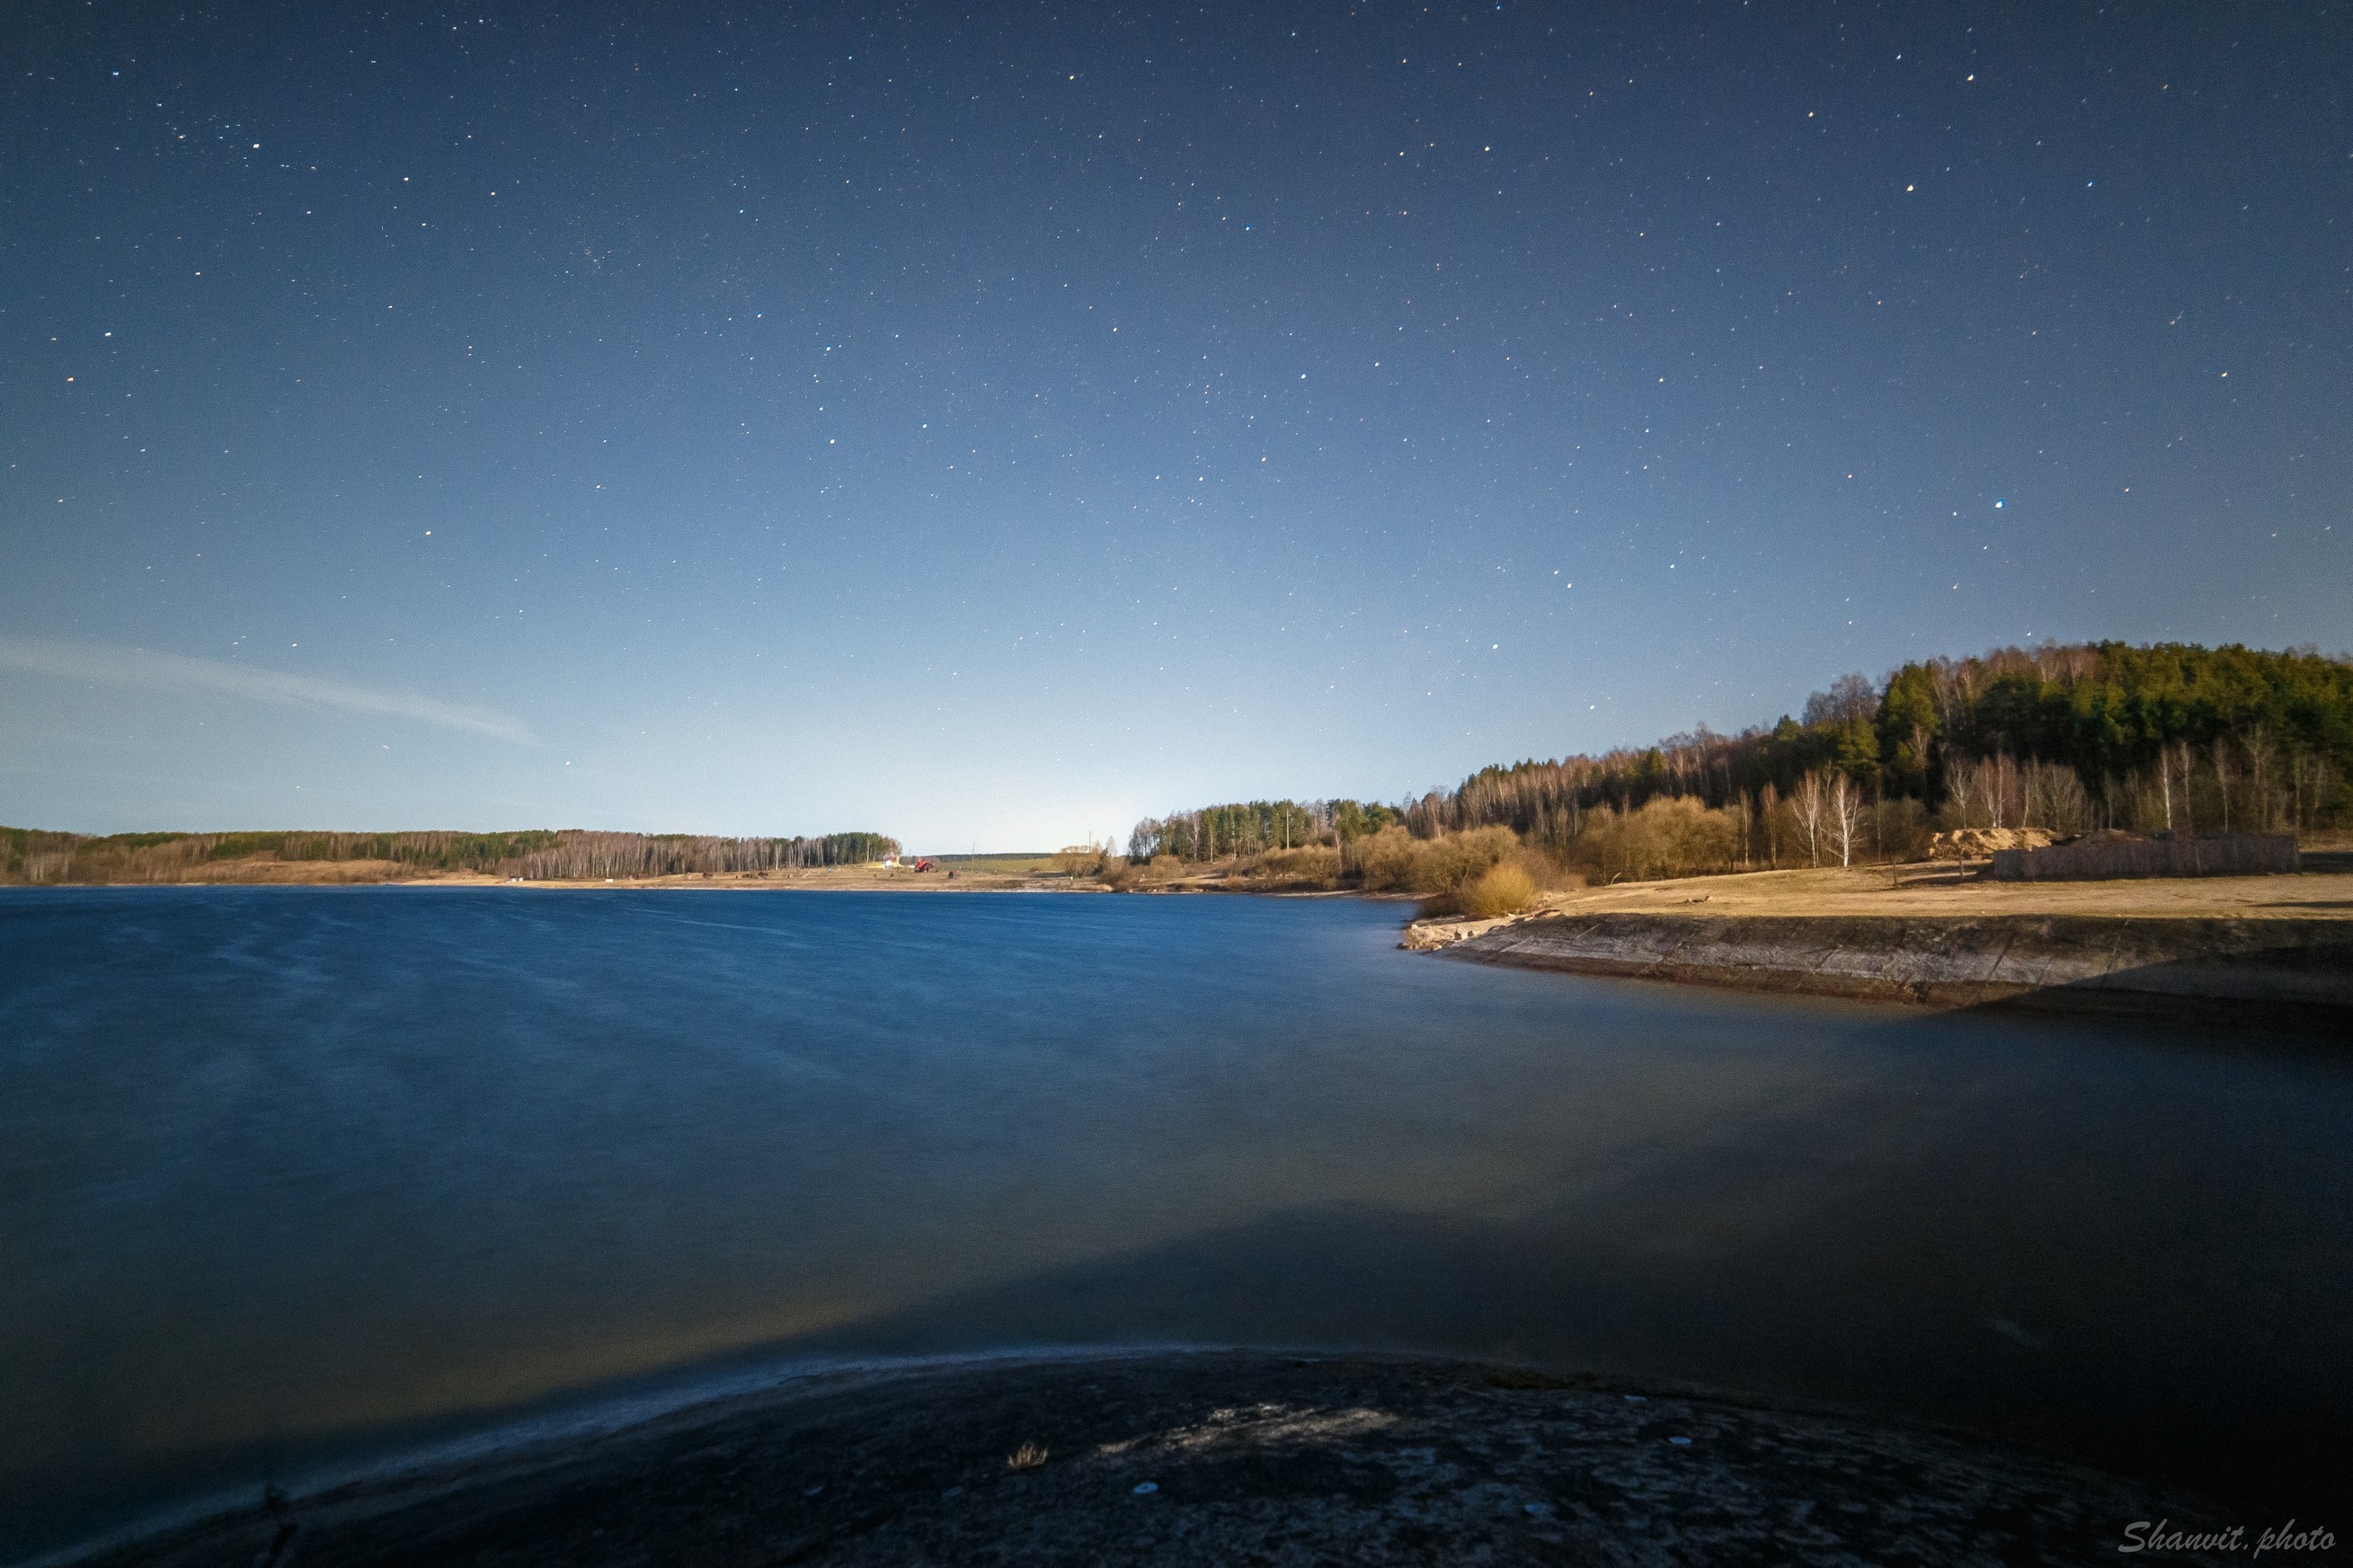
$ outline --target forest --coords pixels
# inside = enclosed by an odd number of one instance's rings
[[[1919,858],[1940,828],[2041,826],[2061,836],[2105,830],[2148,834],[2290,831],[2307,836],[2353,825],[2353,660],[2316,651],[2106,643],[2016,648],[1907,663],[1875,683],[1859,673],[1842,676],[1807,700],[1800,715],[1726,736],[1700,728],[1644,748],[1484,767],[1455,788],[1390,805],[1351,801],[1263,801],[1212,806],[1139,822],[1127,844],[1130,865],[1170,867],[1319,847],[1340,878],[1370,885],[1418,843],[1499,827],[1535,864],[1608,879]],[[1445,860],[1461,876],[1461,855]]]
[[[1810,697],[1799,714],[1727,736],[1699,728],[1642,748],[1483,767],[1454,788],[1393,804],[1346,799],[1236,801],[1138,822],[1121,858],[1111,846],[1085,847],[1089,865],[1113,885],[1149,884],[1208,864],[1242,865],[1262,879],[1443,894],[1511,864],[1535,881],[1564,875],[1598,881],[1920,858],[1939,829],[2037,826],[2063,836],[2105,830],[2153,835],[2289,831],[2306,837],[2353,828],[2353,658],[2316,651],[2107,643],[2014,648],[1907,663],[1877,682],[1849,673]],[[809,837],[729,837],[543,830],[501,833],[142,833],[103,837],[0,827],[0,883],[170,882],[224,879],[230,863],[331,862],[383,875],[469,872],[528,879],[593,879],[773,871],[868,862],[900,850],[896,839],[867,832]]]
[[[472,834],[453,832],[360,833],[281,831],[206,834],[157,832],[97,837],[0,826],[0,883],[163,883],[221,879],[227,862],[326,863],[382,868],[393,874],[470,872],[526,879],[621,879],[686,874],[757,872],[866,863],[901,851],[896,838],[859,831],[815,837],[731,837],[556,830]]]

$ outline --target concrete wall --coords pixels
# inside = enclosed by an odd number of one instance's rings
[[[1494,928],[1449,948],[1449,955],[1501,964],[1597,974],[1952,1006],[2020,1001],[2086,1011],[2151,1010],[2169,1016],[2185,1001],[2288,1012],[2353,1038],[2353,920],[2042,917],[1727,917],[1608,914],[1545,917]]]

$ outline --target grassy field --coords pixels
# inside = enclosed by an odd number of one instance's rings
[[[960,873],[1007,876],[1042,876],[1054,871],[1052,852],[985,852],[973,854],[928,856],[942,869],[954,869]]]
[[[1938,864],[1774,871],[1632,883],[1544,894],[1537,906],[1548,913],[1623,912],[1779,915],[2028,915],[2067,914],[2157,917],[2353,918],[2353,873],[2330,865],[2304,874],[2228,878],[2177,878],[2080,882],[1999,882],[1978,879],[1975,868]]]

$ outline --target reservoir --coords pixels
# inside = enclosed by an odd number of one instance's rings
[[[0,889],[0,1562],[35,1554],[169,1507],[620,1401],[648,1402],[798,1363],[1099,1345],[1332,1346],[1430,1352],[1746,1390],[1989,1433],[2264,1510],[2327,1517],[2353,1454],[2353,1055],[2332,1040],[1763,997],[1477,966],[1396,949],[1404,906],[1335,900],[431,889]]]

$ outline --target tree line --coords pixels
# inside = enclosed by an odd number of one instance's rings
[[[2316,831],[2353,822],[2353,659],[2299,650],[2099,642],[1907,662],[1879,682],[1849,673],[1810,697],[1799,716],[1725,736],[1701,727],[1647,747],[1485,767],[1452,789],[1386,806],[1349,801],[1245,803],[1145,820],[1129,837],[1131,859],[1206,860],[1317,842],[1336,848],[1353,872],[1352,843],[1397,826],[1419,840],[1499,826],[1563,865],[1583,865],[1610,879],[1755,866],[1845,864],[1870,854],[1910,858],[1936,828],[2041,826],[2058,832]]]
[[[1218,805],[1138,822],[1129,835],[1128,854],[1131,862],[1145,863],[1166,855],[1185,862],[1202,862],[1240,856],[1250,857],[1331,842],[1335,821],[1344,839],[1361,837],[1399,820],[1398,808],[1348,800],[1301,802],[1287,799]]]
[[[470,834],[458,832],[359,833],[278,831],[207,834],[161,832],[96,837],[0,826],[0,883],[179,882],[215,879],[222,864],[266,857],[277,862],[376,863],[409,872],[468,872],[535,879],[628,879],[688,874],[758,872],[867,863],[902,851],[896,838],[866,831],[807,837],[746,837],[546,830]]]

